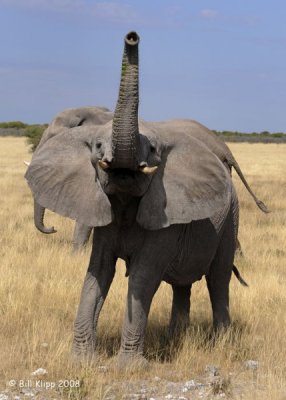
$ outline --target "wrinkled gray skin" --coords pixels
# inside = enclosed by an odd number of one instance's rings
[[[81,126],[69,129],[47,141],[34,155],[26,174],[26,178],[37,202],[52,210],[86,225],[94,226],[92,254],[83,286],[74,328],[73,351],[75,355],[88,356],[93,354],[96,344],[96,328],[99,315],[114,276],[116,260],[120,257],[127,262],[129,277],[126,311],[123,325],[119,360],[123,364],[142,359],[145,329],[153,296],[163,280],[172,285],[173,301],[170,322],[170,332],[175,332],[188,324],[191,286],[205,275],[212,305],[214,328],[225,327],[230,324],[229,307],[229,284],[232,272],[238,224],[238,201],[230,176],[224,165],[212,151],[199,140],[184,132],[173,128],[165,128],[164,123],[156,125],[138,121],[138,36],[133,31],[126,36],[119,96],[113,120],[101,126]],[[201,129],[199,125],[192,122],[193,130]]]
[[[113,119],[113,114],[107,108],[101,107],[82,107],[84,108],[70,109],[66,110],[57,115],[45,131],[37,148],[36,152],[49,140],[53,137],[65,132],[67,127],[71,132],[74,127],[83,126],[95,126],[104,124]],[[90,236],[92,229],[93,228],[77,222],[75,226],[73,237],[73,249],[78,250],[86,244]],[[54,233],[57,231],[52,227],[46,227],[44,224],[45,207],[42,207],[39,203],[34,200],[34,222],[37,229],[43,233],[48,234]]]

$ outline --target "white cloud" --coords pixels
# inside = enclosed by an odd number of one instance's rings
[[[140,23],[144,17],[139,15],[132,6],[122,2],[110,1],[94,1],[92,2],[88,0],[0,0],[0,7],[3,6],[11,8],[25,9],[43,11],[47,11],[55,13],[81,13],[85,15],[88,15],[97,19],[108,22],[123,22]]]
[[[68,11],[72,12],[76,12],[80,11],[93,16],[106,20],[112,20],[133,19],[137,18],[137,14],[133,8],[127,4],[111,1],[102,1],[90,2],[87,0],[0,0],[0,6],[40,10],[45,10],[55,12],[64,12]]]
[[[178,21],[180,21],[180,7],[169,7],[161,9],[156,13],[149,12],[140,6],[125,2],[125,0],[37,0],[0,0],[0,7],[23,9],[42,12],[48,12],[67,15],[68,14],[80,14],[88,18],[89,17],[100,22],[115,24],[119,25],[127,23],[137,27],[141,26],[150,27],[171,27],[178,26]]]
[[[114,2],[106,1],[102,1],[104,2],[97,2],[92,8],[92,13],[97,17],[101,18],[105,20],[133,20],[137,18],[137,15],[134,9],[130,6],[126,4],[121,4]]]
[[[257,25],[258,21],[259,23],[259,18],[255,16],[249,16],[251,15],[242,17],[242,22],[247,25],[249,26],[253,26]]]
[[[248,26],[249,28],[253,27],[257,25],[259,21],[258,17],[254,15],[235,15],[225,14],[218,11],[214,9],[202,9],[199,14],[200,17],[206,20],[219,20],[219,22],[226,24],[238,25],[243,26]]]
[[[217,18],[219,14],[218,11],[211,9],[204,9],[200,11],[200,16],[206,19],[213,19]]]
[[[85,0],[0,0],[0,6],[4,6],[21,8],[28,9],[38,9],[54,11],[66,11],[70,10],[70,11],[82,9],[85,7]]]

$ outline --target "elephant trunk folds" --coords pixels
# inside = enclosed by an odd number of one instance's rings
[[[112,168],[126,168],[135,170],[137,167],[137,156],[139,141],[138,112],[139,99],[138,68],[138,51],[139,37],[136,32],[131,32],[126,35],[124,51],[122,62],[121,79],[118,99],[114,115],[112,129],[112,149],[113,157]]]

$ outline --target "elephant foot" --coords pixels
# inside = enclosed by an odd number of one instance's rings
[[[138,370],[147,369],[149,365],[149,363],[145,357],[144,357],[140,354],[132,354],[124,353],[120,352],[118,356],[116,362],[116,366],[118,369],[125,370]]]
[[[213,324],[213,329],[214,335],[215,337],[219,337],[219,336],[223,335],[228,332],[231,325],[231,322],[229,318],[225,318],[224,320],[219,321],[215,321]]]
[[[97,357],[96,353],[80,353],[72,351],[71,350],[70,359],[71,363],[75,365],[89,365],[98,364],[99,362],[98,355]]]
[[[72,362],[76,364],[88,364],[93,363],[98,361],[98,357],[96,352],[94,350],[93,346],[80,346],[73,344],[71,351],[71,355],[70,357]]]
[[[171,323],[168,329],[168,331],[167,336],[169,340],[172,340],[176,338],[181,337],[185,335],[190,325],[189,319],[185,320],[178,321],[175,323]]]

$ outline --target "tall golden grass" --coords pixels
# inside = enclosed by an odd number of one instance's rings
[[[81,379],[81,388],[78,392],[71,388],[63,394],[70,398],[81,398],[104,399],[110,383],[114,381],[125,382],[140,380],[152,381],[154,376],[174,381],[194,379],[203,375],[206,365],[212,364],[219,367],[222,375],[230,378],[233,394],[242,393],[245,399],[285,399],[286,373],[286,194],[286,144],[230,144],[231,148],[249,182],[259,198],[263,199],[272,212],[266,215],[259,211],[234,172],[233,179],[239,195],[241,210],[239,235],[244,255],[236,260],[236,264],[251,287],[244,289],[235,278],[231,282],[231,304],[232,328],[218,339],[214,345],[209,339],[211,328],[211,309],[204,280],[194,283],[192,293],[191,326],[184,338],[173,343],[162,340],[167,329],[171,303],[171,291],[168,285],[162,283],[153,301],[149,320],[145,346],[150,363],[148,370],[137,372],[120,371],[113,367],[113,359],[120,345],[120,334],[127,290],[124,262],[118,261],[116,276],[100,317],[98,333],[98,363],[91,365],[76,365],[69,359],[74,319],[83,280],[89,259],[90,245],[82,253],[75,255],[71,253],[71,241],[74,222],[49,212],[46,216],[47,225],[55,225],[59,232],[54,235],[46,236],[38,232],[33,225],[33,213],[31,193],[23,177],[26,168],[22,160],[32,158],[24,138],[0,138],[0,221],[1,231],[0,242],[1,268],[0,291],[0,391],[5,388],[9,380],[31,379],[31,372],[41,367],[49,371],[46,380]],[[259,361],[258,373],[245,369],[243,363],[250,359]],[[100,364],[108,367],[107,373],[98,368]],[[117,391],[118,399],[124,392],[124,384],[121,392]]]

